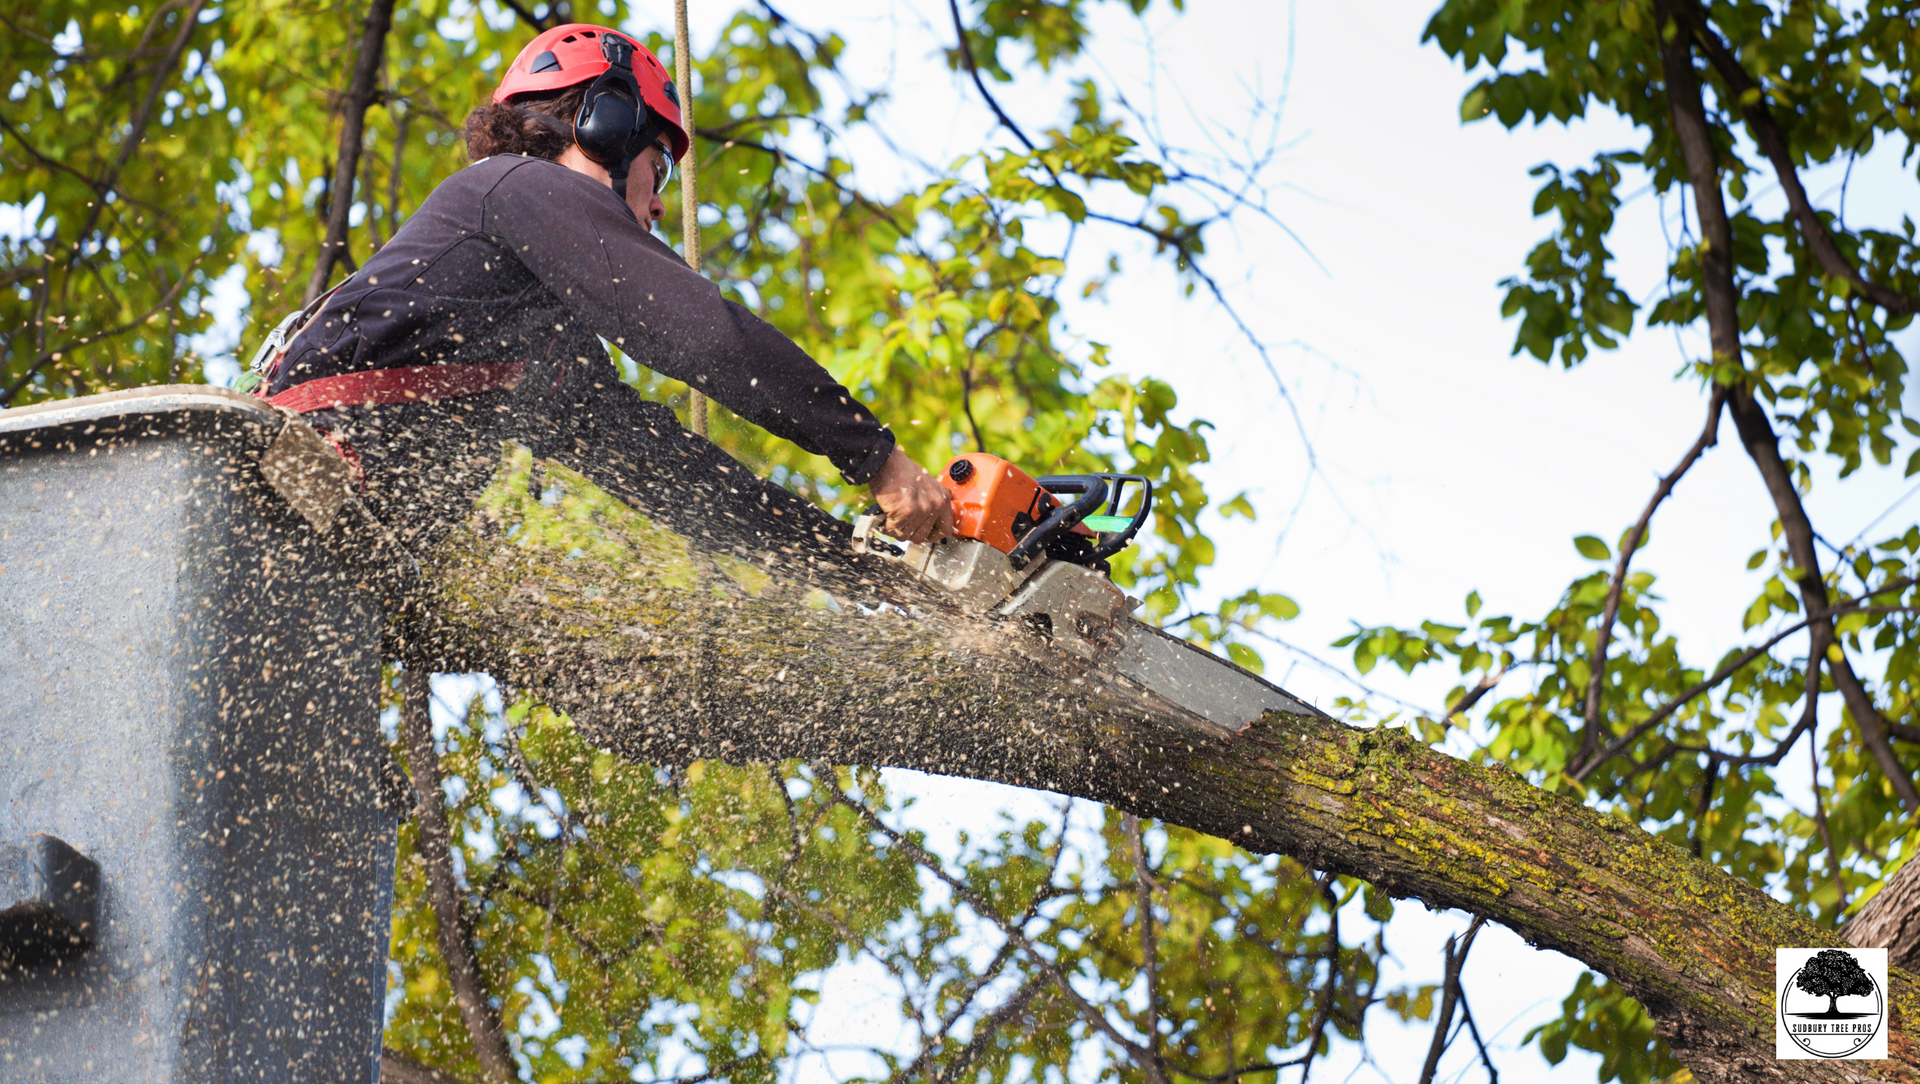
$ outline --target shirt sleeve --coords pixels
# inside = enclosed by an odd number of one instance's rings
[[[485,229],[501,239],[587,329],[618,346],[640,363],[702,391],[748,420],[814,454],[826,456],[855,485],[868,483],[890,456],[895,437],[859,400],[778,329],[721,295],[719,286],[690,269],[672,249],[645,229],[611,189],[556,164],[532,159],[504,174],[485,196]]]

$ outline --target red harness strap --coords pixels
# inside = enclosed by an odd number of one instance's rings
[[[369,370],[307,381],[266,399],[268,403],[300,413],[351,405],[381,405],[462,397],[517,385],[527,368],[523,361],[491,364],[426,366]]]

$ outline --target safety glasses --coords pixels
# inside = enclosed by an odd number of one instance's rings
[[[656,142],[643,150],[637,159],[648,163],[653,173],[653,194],[658,195],[663,193],[672,175],[673,161],[670,154],[662,143]]]

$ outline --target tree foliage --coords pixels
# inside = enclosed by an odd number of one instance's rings
[[[1486,615],[1476,592],[1460,618],[1358,628],[1347,640],[1357,669],[1445,667],[1461,675],[1443,711],[1409,721],[1416,732],[1638,822],[1831,925],[1906,860],[1906,818],[1915,812],[1918,528],[1833,545],[1803,506],[1814,479],[1892,463],[1903,433],[1920,435],[1903,406],[1906,364],[1897,344],[1920,292],[1912,222],[1853,227],[1800,191],[1798,173],[1911,142],[1918,124],[1912,12],[1888,0],[1846,7],[1681,0],[1446,0],[1425,36],[1481,79],[1461,103],[1462,119],[1514,126],[1612,113],[1633,127],[1635,146],[1597,149],[1590,163],[1541,165],[1534,208],[1551,230],[1502,285],[1518,354],[1565,367],[1596,363],[1638,331],[1706,328],[1712,344],[1677,376],[1701,388],[1708,419],[1637,523],[1575,538],[1581,572],[1536,615]],[[539,1080],[770,1078],[819,1038],[804,1024],[832,967],[857,967],[887,988],[914,1040],[872,1054],[891,1077],[1041,1076],[1098,1054],[1103,1079],[1222,1079],[1311,1062],[1339,1039],[1359,1040],[1370,1007],[1427,1020],[1443,991],[1381,986],[1382,938],[1354,933],[1355,911],[1386,922],[1393,903],[1361,885],[1184,831],[1075,809],[934,855],[873,773],[823,765],[635,767],[598,754],[542,705],[519,699],[494,710],[459,704],[423,776],[442,780],[454,847],[437,859],[409,827],[397,883],[389,1044],[413,1059],[476,1080],[484,1071],[454,1000],[425,868],[451,861],[463,894],[460,922],[522,1075]],[[865,185],[851,147],[885,137],[885,90],[858,86],[832,29],[796,24],[771,3],[743,4],[695,62],[703,265],[731,296],[789,333],[875,408],[921,462],[984,449],[1039,471],[1122,469],[1156,479],[1155,540],[1116,563],[1116,578],[1147,601],[1143,613],[1257,670],[1252,630],[1298,613],[1288,597],[1258,591],[1197,605],[1214,552],[1201,513],[1254,514],[1250,501],[1207,492],[1208,431],[1164,381],[1124,376],[1125,351],[1065,326],[1060,291],[1099,292],[1104,278],[1070,282],[1068,258],[1121,233],[1148,237],[1192,290],[1225,302],[1207,268],[1209,232],[1264,214],[1262,158],[1209,173],[1164,144],[1097,78],[1072,81],[1047,128],[1023,129],[993,97],[1021,71],[1078,72],[1097,0],[973,0],[949,5],[954,83],[1000,117],[1000,139],[884,190]],[[347,207],[344,268],[386,242],[437,182],[464,163],[458,124],[535,27],[626,13],[506,0],[396,2],[350,192],[333,191],[366,8],[284,0],[242,5],[62,1],[5,14],[0,200],[21,222],[0,240],[0,406],[160,382],[226,379],[280,313],[300,302],[336,206]],[[1731,610],[1754,647],[1704,659],[1663,628],[1655,577],[1631,565],[1687,468],[1716,444],[1728,418],[1778,514],[1749,563],[1766,583]],[[1532,1040],[1556,1062],[1571,1045],[1602,1053],[1601,1079],[1649,1080],[1674,1070],[1647,1014],[1614,984],[1586,976]],[[1681,214],[1662,289],[1640,302],[1612,268],[1625,194],[1643,186]],[[856,501],[820,462],[719,411],[713,438],[759,472],[840,512]],[[1778,768],[1804,742],[1816,767],[1810,800],[1782,788]],[[676,405],[687,389],[627,363],[629,381]]]

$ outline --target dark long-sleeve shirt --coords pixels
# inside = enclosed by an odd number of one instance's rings
[[[832,461],[852,484],[864,484],[878,472],[893,448],[894,438],[858,400],[784,334],[732,301],[648,231],[608,186],[551,161],[506,154],[476,163],[441,184],[387,244],[327,302],[293,344],[270,383],[270,394],[313,379],[373,369],[575,358],[616,378],[599,338],[612,342],[641,364],[695,387],[771,433]]]

